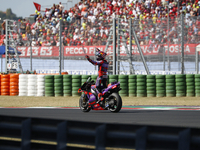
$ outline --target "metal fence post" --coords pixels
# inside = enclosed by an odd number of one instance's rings
[[[199,44],[196,48],[196,59],[195,66],[196,74],[200,73],[199,72],[199,52],[200,48],[199,50]]]
[[[26,120],[22,122],[21,135],[21,141],[22,139],[21,144],[21,149],[24,150],[30,150],[31,148],[31,119],[26,119]]]
[[[139,129],[136,131],[136,150],[145,150],[146,149],[146,145],[147,133],[147,127],[143,127]]]
[[[94,53],[95,51],[94,58],[95,62],[96,60],[96,51],[97,51],[95,46]],[[97,69],[95,64],[94,66],[96,71],[96,69]]]
[[[163,57],[163,71],[165,71],[165,49],[166,48],[162,47]]]
[[[96,150],[101,150],[105,149],[106,143],[106,124],[102,125],[101,125],[96,128],[95,139],[95,144]]]
[[[168,17],[167,21],[168,19],[167,23],[168,21],[167,28],[168,34],[167,32],[167,37],[168,41],[167,39],[168,47],[167,57],[168,65],[168,71],[170,71],[170,67],[169,54],[169,4],[168,7],[168,14],[167,19]]]
[[[130,17],[129,24],[130,28],[129,29],[129,47],[130,49],[129,48],[130,54],[129,52],[131,61],[132,64],[132,20]],[[135,74],[135,72],[134,68],[131,68],[131,65],[130,68],[130,73]]]
[[[64,70],[64,46],[62,42],[62,70]]]
[[[1,72],[3,72],[3,63],[2,54],[1,57]]]
[[[120,67],[119,69],[120,63],[120,26],[121,28],[120,22],[121,22],[120,18],[117,18],[117,26],[118,24],[117,33],[118,31],[117,38],[117,47],[116,54],[117,52],[116,61],[116,73],[117,75],[120,74]]]
[[[59,43],[60,41],[59,50],[59,73],[61,76],[61,68],[62,70],[61,66],[62,54],[61,55],[62,47],[62,19],[60,19],[59,22],[60,23],[59,30]]]
[[[32,71],[32,40],[31,38],[30,45],[30,71]]]
[[[116,75],[116,20],[117,19],[113,18],[113,75]]]
[[[191,134],[190,129],[186,129],[182,131],[179,133],[179,138],[178,147],[179,145],[178,149],[181,150],[189,150],[190,148],[190,132]]]
[[[57,127],[57,150],[66,150],[67,148],[67,144],[66,146],[67,142],[67,121],[66,121],[59,123]]]
[[[6,34],[5,32],[6,36],[5,51],[5,73],[8,73],[7,65],[9,61],[8,54],[9,47],[8,34],[9,36],[8,31],[8,21],[6,18]]]
[[[142,60],[144,66],[147,74],[148,76],[150,74],[149,69],[146,63],[143,53],[141,48],[136,34],[134,30],[132,31],[133,33],[133,35],[137,46]]]
[[[184,16],[185,15],[181,14],[181,74],[184,74]]]

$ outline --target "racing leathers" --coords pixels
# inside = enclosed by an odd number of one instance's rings
[[[108,75],[107,77],[107,72],[109,64],[105,59],[97,61],[92,60],[88,57],[90,56],[86,56],[86,57],[90,63],[92,63],[94,65],[98,65],[98,76],[96,80],[96,87],[99,93],[101,93],[101,91],[102,89],[107,87],[107,79]],[[103,84],[103,87],[100,85]]]

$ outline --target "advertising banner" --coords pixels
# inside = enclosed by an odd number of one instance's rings
[[[58,57],[59,55],[59,47],[54,46],[46,47],[42,46],[44,47],[32,47],[32,57]],[[167,45],[163,45],[162,48],[160,45],[156,46],[157,45],[151,46],[147,46],[143,45],[141,47],[144,56],[151,55],[158,55],[163,54],[163,50],[167,56],[168,52],[168,47]],[[85,54],[81,46],[64,46],[64,56],[72,56],[70,57],[77,56],[85,56]],[[185,44],[184,49],[184,54],[187,55],[195,55],[196,48],[197,44]],[[178,45],[172,44],[173,45],[169,45],[169,55],[177,55],[181,53],[181,46],[180,44],[178,49]],[[20,57],[30,57],[30,53],[31,51],[30,47],[17,47],[17,48],[21,53]],[[87,55],[90,56],[94,56],[95,52],[95,46],[85,46],[84,49]],[[132,48],[132,55],[139,55],[139,53],[138,49],[136,45],[133,45]],[[120,55],[125,56],[126,56],[126,51],[124,46],[122,46],[120,50]],[[98,46],[96,47],[103,51],[105,51],[104,50],[106,46]],[[112,47],[109,47],[107,51],[108,56],[112,51]]]

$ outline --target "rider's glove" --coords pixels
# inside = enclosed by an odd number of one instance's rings
[[[88,59],[89,59],[89,56],[88,55],[84,56]]]

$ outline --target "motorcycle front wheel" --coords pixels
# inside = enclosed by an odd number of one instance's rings
[[[80,98],[79,101],[79,106],[81,110],[81,111],[85,112],[89,112],[91,109],[90,107],[89,109],[86,98],[86,95],[83,94]]]
[[[119,94],[117,93],[112,93],[109,97],[109,101],[113,103],[109,106],[109,110],[114,113],[117,112],[119,112],[121,110],[122,104],[122,100]]]

